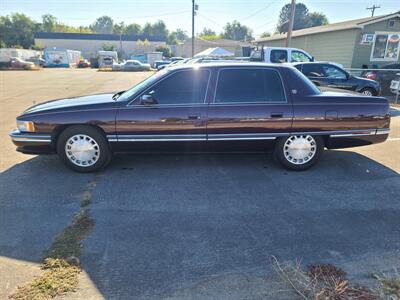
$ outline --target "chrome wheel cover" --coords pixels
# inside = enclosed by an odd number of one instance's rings
[[[65,145],[65,151],[66,155],[70,162],[77,166],[82,167],[88,167],[93,165],[97,162],[100,157],[100,148],[96,141],[88,135],[82,134],[78,134],[70,137],[67,141]]]
[[[364,90],[362,93],[363,95],[368,96],[373,96],[372,92],[369,90]]]
[[[308,162],[316,155],[317,145],[313,137],[309,135],[297,135],[295,136],[290,136],[286,141],[283,148],[284,157],[291,163],[296,165],[300,165],[304,164]]]

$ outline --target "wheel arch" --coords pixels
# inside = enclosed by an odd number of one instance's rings
[[[75,123],[71,124],[64,124],[56,126],[53,130],[52,133],[51,137],[52,145],[53,150],[57,153],[57,144],[59,137],[63,131],[64,131],[68,128],[75,126],[84,126],[94,128],[97,130],[99,130],[104,136],[106,139],[106,134],[104,130],[100,126],[93,124],[88,124]]]

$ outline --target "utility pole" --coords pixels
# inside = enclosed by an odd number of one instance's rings
[[[375,9],[380,8],[380,5],[375,5],[375,3],[372,7],[368,7],[365,9],[370,10],[371,10],[371,17],[375,16],[374,15]]]
[[[295,11],[295,7],[296,5],[295,0],[292,0],[291,3],[290,14],[289,18],[288,29],[286,41],[286,47],[290,47],[291,43],[292,32],[293,28],[294,19]]]
[[[192,57],[194,56],[195,46],[195,28],[194,30],[195,23],[195,19],[196,11],[198,10],[198,6],[195,2],[195,0],[192,0],[192,52]]]

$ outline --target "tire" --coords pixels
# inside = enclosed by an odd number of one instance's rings
[[[278,162],[287,169],[299,171],[308,169],[316,163],[319,159],[324,149],[324,144],[323,140],[320,136],[304,135],[291,135],[293,136],[283,137],[278,140],[275,145],[274,155]]]
[[[96,128],[82,125],[77,125],[66,128],[60,135],[57,142],[57,152],[61,160],[71,169],[78,172],[93,172],[101,170],[110,162],[112,155],[109,144],[104,135],[103,132]]]
[[[377,93],[374,89],[370,88],[364,88],[359,92],[365,96],[376,96],[377,94]]]

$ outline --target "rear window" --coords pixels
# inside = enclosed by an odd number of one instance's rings
[[[215,103],[241,103],[245,102],[249,103],[260,102],[286,102],[283,86],[280,77],[277,71],[268,69],[241,69],[224,69],[219,71],[217,87],[215,98]]]
[[[288,61],[287,52],[286,50],[271,50],[270,55],[270,61],[273,63],[284,63]]]

